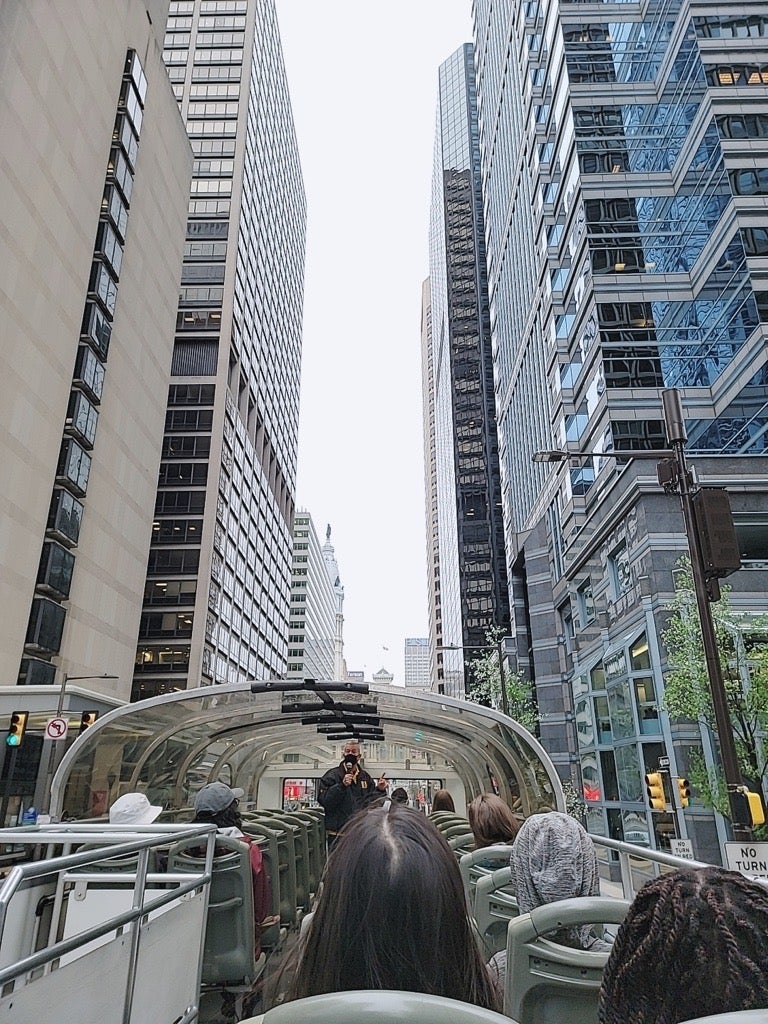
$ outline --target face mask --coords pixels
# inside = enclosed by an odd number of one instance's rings
[[[349,753],[345,753],[343,757],[344,764],[350,764],[353,766],[357,764],[358,758],[357,754]]]

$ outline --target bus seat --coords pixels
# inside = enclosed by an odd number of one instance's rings
[[[270,917],[275,918],[275,922],[262,930],[260,939],[260,943],[263,950],[268,951],[275,949],[280,945],[287,935],[287,928],[282,927],[280,923],[280,882],[278,838],[276,833],[266,834],[267,830],[245,819],[242,824],[242,829],[259,847],[262,853],[263,866],[269,880],[270,892],[270,904],[269,913]]]
[[[429,815],[430,820],[435,824],[438,825],[443,822],[463,818],[463,820],[467,820],[465,816],[461,815],[455,811],[444,811],[432,811]]]
[[[344,1018],[354,1020],[356,1024],[446,1024],[511,1024],[508,1017],[474,1005],[430,994],[380,990],[362,990],[325,994],[293,1001],[273,1008],[260,1016],[241,1022],[241,1024],[336,1024]]]
[[[454,836],[461,834],[472,833],[467,819],[456,818],[456,820],[445,823],[441,823],[438,827],[445,839],[449,839]]]
[[[512,870],[510,865],[491,871],[476,881],[472,906],[472,912],[479,933],[489,956],[506,948],[508,922],[519,915],[519,908],[512,881]],[[509,847],[507,847],[507,858],[509,858]]]
[[[768,1024],[768,1009],[752,1009],[748,1010],[730,1011],[715,1015],[698,1018],[688,1021],[682,1022],[682,1024]]]
[[[495,845],[472,850],[463,854],[459,861],[460,869],[469,906],[472,907],[474,896],[474,889],[478,879],[489,874],[494,870],[510,864],[511,848],[509,844],[495,844]]]
[[[290,813],[306,824],[308,832],[309,848],[310,890],[312,898],[317,892],[324,865],[326,853],[326,842],[324,824],[324,819],[316,815],[310,814],[304,811],[295,811]]]
[[[298,925],[301,916],[297,902],[296,883],[296,868],[294,856],[294,832],[275,816],[257,813],[250,815],[244,825],[246,831],[256,831],[276,838],[278,855],[277,864],[277,876],[279,880],[279,891],[280,899],[279,910],[281,926],[290,929]]]
[[[248,845],[235,838],[217,835],[210,888],[202,972],[202,984],[208,986],[250,985],[259,972],[255,957],[255,938],[252,871]],[[170,846],[168,866],[169,871],[199,871],[205,859],[186,841]]]
[[[311,855],[310,847],[311,839],[308,823],[292,812],[275,811],[273,816],[292,832],[294,843],[294,867],[296,878],[296,897],[297,909],[304,912],[310,909],[311,873],[310,859]]]
[[[598,994],[608,953],[570,948],[542,937],[562,927],[589,924],[620,924],[629,908],[629,901],[607,897],[578,897],[547,904],[510,920],[507,932],[507,964],[503,1012],[523,1024],[597,1024],[598,1017]]]
[[[467,817],[451,812],[438,812],[438,815],[430,815],[430,819],[437,829],[443,833],[447,830],[458,825],[463,827],[464,831],[469,828],[469,823]]]
[[[475,839],[473,833],[470,831],[453,835],[448,838],[448,844],[455,853],[458,859],[474,847]]]

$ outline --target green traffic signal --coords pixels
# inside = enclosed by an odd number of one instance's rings
[[[11,747],[17,747],[21,745],[26,727],[29,714],[28,712],[14,712],[11,717],[10,723],[6,739],[6,744]]]

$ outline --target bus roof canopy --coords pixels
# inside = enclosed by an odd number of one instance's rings
[[[197,789],[214,778],[245,789],[244,801],[257,803],[259,782],[268,769],[279,764],[286,774],[302,774],[302,762],[314,768],[333,765],[339,742],[355,736],[367,745],[369,761],[419,766],[427,764],[432,772],[443,766],[454,769],[463,783],[468,798],[495,789],[512,806],[518,806],[525,815],[542,809],[565,809],[562,788],[551,760],[534,736],[515,721],[479,704],[437,695],[408,693],[403,687],[293,680],[218,685],[169,693],[114,709],[101,717],[77,739],[64,756],[53,781],[51,811],[56,816],[85,819],[96,816],[97,792],[114,799],[119,793],[140,789],[169,811],[189,809]]]

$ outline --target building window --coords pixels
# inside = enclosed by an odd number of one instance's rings
[[[82,504],[67,491],[62,488],[54,488],[47,526],[47,531],[53,534],[66,545],[77,546],[84,508]]]
[[[595,620],[596,614],[591,579],[588,579],[578,587],[577,598],[580,626],[584,628]]]
[[[609,556],[609,569],[614,595],[617,599],[630,592],[632,585],[632,572],[626,545],[624,543]]]
[[[68,598],[70,590],[75,557],[71,552],[57,543],[48,541],[43,544],[42,554],[37,579],[37,589],[53,593],[58,599],[63,600]]]
[[[190,649],[189,645],[175,645],[162,647],[142,646],[137,647],[135,667],[135,672],[184,672],[188,671]]]
[[[91,458],[77,442],[72,439],[67,439],[62,444],[57,472],[57,478],[60,482],[65,483],[72,487],[79,496],[85,495],[87,487],[91,463]]]
[[[65,609],[54,601],[47,598],[35,598],[32,602],[32,608],[25,642],[25,646],[32,650],[56,654],[60,649],[65,617]]]
[[[733,517],[742,561],[742,569],[761,569],[768,568],[768,518],[761,515],[736,513]]]

